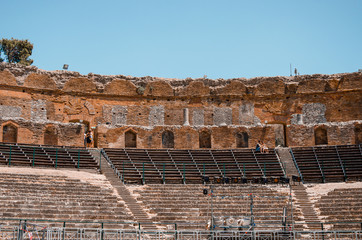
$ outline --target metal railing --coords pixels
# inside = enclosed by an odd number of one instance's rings
[[[360,153],[362,158],[361,144],[357,145],[332,145],[321,147],[308,147],[290,148],[290,152],[293,158],[294,163],[303,182],[308,181],[313,182],[320,179],[323,183],[330,179],[335,180],[345,181],[351,178],[355,178],[360,179],[360,177],[352,176],[349,175],[347,170],[351,171],[354,165],[358,166],[358,164],[354,163],[353,159],[358,159],[358,152]],[[348,156],[345,152],[343,157],[342,153],[347,149],[349,149],[354,151],[351,156],[357,152],[357,154],[355,158]],[[303,154],[307,154],[310,153],[311,157],[303,157]],[[312,169],[315,174],[314,175],[308,174]],[[309,160],[308,166],[306,161],[303,163],[303,159]],[[302,154],[300,158],[297,155]],[[324,154],[324,149],[327,154]],[[347,164],[349,167],[345,168]],[[328,154],[332,156],[328,157]],[[311,166],[312,163],[315,166]]]
[[[7,166],[20,165],[27,165],[34,167],[38,166],[45,167],[43,166],[56,168],[60,167],[73,167],[78,169],[81,167],[84,154],[89,155],[89,151],[86,149],[64,148],[44,147],[28,146],[24,145],[0,144],[0,155],[5,159]],[[90,155],[93,160],[95,159]]]
[[[176,162],[177,168],[173,162],[133,162],[135,166],[128,161],[112,161],[107,157],[105,157],[110,163],[115,172],[122,181],[128,180],[129,174],[136,171],[143,183],[147,183],[147,180],[153,180],[158,179],[163,183],[167,183],[168,180],[178,178],[184,182],[187,182],[189,176],[197,177],[201,180],[203,176],[226,178],[225,177],[231,178],[235,177],[242,178],[240,177],[252,179],[254,177],[277,177],[284,176],[283,172],[279,169],[276,169],[274,163],[262,163],[262,170],[263,174],[261,174],[259,166],[256,166],[252,163],[239,163],[242,168],[242,176],[237,169],[230,168],[230,165],[225,163],[217,164],[222,167],[219,169],[214,163],[202,163],[195,165],[194,163],[184,162]],[[280,170],[280,175],[275,173]],[[179,168],[181,172],[180,176]]]
[[[138,240],[154,239],[155,240],[217,240],[221,239],[228,240],[285,240],[289,239],[298,240],[347,240],[358,240],[362,239],[362,231],[277,231],[247,230],[242,231],[238,230],[232,231],[174,231],[151,231],[129,230],[107,229],[85,228],[47,228],[39,231],[31,228],[25,228],[22,226],[15,227],[6,229],[0,229],[0,238],[3,240],[31,240],[29,239],[56,240]]]
[[[300,176],[303,183],[304,185],[304,181],[303,176],[300,170],[297,162],[294,155],[292,148],[289,149],[289,150],[293,160],[295,166],[298,172],[299,176]]]

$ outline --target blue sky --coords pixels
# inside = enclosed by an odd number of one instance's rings
[[[275,0],[218,0],[137,0],[119,1],[65,0],[60,1],[38,0],[2,0],[1,6],[0,38],[8,38],[27,39],[34,44],[32,59],[36,67],[47,70],[60,70],[65,62],[70,65],[69,70],[85,74],[92,73],[110,75],[152,76],[170,78],[198,78],[206,75],[211,79],[226,78],[269,76],[289,76],[290,63],[299,70],[300,74],[328,74],[357,71],[362,68],[362,0],[287,0],[283,1]]]

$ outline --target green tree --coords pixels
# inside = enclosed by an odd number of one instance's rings
[[[0,54],[2,53],[4,54],[6,60],[10,63],[18,63],[27,66],[31,65],[34,61],[28,58],[32,55],[33,44],[31,43],[27,40],[21,40],[10,38],[12,39],[4,39],[0,40]],[[4,59],[2,59],[0,55],[0,61],[1,63]]]

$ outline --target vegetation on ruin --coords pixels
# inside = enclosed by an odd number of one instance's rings
[[[28,58],[31,56],[33,48],[33,44],[27,40],[21,40],[10,38],[12,39],[6,39],[4,38],[0,40],[0,62],[3,62],[5,60],[10,63],[18,63],[27,66],[31,65],[33,62],[33,60]],[[3,60],[2,55],[4,55],[4,59]]]

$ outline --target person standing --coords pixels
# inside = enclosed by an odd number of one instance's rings
[[[85,139],[87,149],[88,148],[92,147],[93,136],[91,131],[89,130],[86,134]]]

